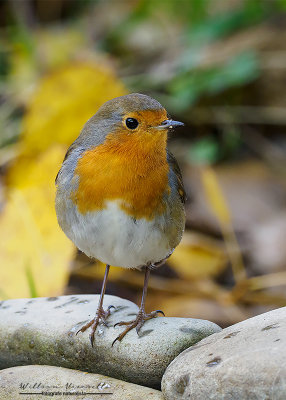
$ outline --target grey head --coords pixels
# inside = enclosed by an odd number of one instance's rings
[[[124,116],[129,113],[144,111],[158,111],[163,113],[166,112],[163,106],[156,100],[146,95],[137,93],[133,93],[112,99],[103,104],[98,110],[85,124],[79,136],[72,144],[67,151],[62,168],[66,169],[70,172],[74,171],[78,159],[85,151],[103,143],[107,135],[116,130],[122,123]],[[62,175],[61,170],[57,177],[56,182],[59,183],[59,179]]]
[[[84,126],[77,141],[82,143],[86,149],[90,147],[98,145],[104,142],[106,135],[110,133],[122,124],[123,116],[129,113],[144,111],[165,111],[164,107],[156,100],[146,95],[134,93],[115,98],[108,101],[101,106],[96,113],[96,114],[89,119]]]

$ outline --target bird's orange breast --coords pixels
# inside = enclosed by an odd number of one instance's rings
[[[85,152],[78,162],[75,173],[78,178],[78,187],[72,194],[72,199],[81,213],[100,210],[106,207],[107,201],[119,200],[120,208],[134,218],[145,218],[151,220],[155,214],[163,214],[165,207],[163,199],[164,195],[169,192],[168,179],[169,168],[166,155],[166,148],[167,134],[161,131],[154,134],[113,133],[107,136],[104,143],[92,149]]]

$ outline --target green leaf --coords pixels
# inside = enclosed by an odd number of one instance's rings
[[[30,292],[30,296],[33,298],[38,297],[36,288],[35,281],[31,270],[27,265],[26,270],[26,276],[28,284],[28,285]]]
[[[206,69],[200,69],[190,70],[177,75],[167,86],[169,93],[173,96],[177,97],[182,105],[181,111],[185,111],[192,105],[202,96],[208,94],[216,94],[232,87],[241,86],[255,79],[259,76],[259,66],[258,61],[254,52],[246,52],[232,58],[232,59],[225,64],[220,66]]]
[[[200,140],[194,144],[192,146],[189,152],[189,155],[190,159],[193,163],[206,165],[204,164],[211,164],[217,161],[220,157],[220,152],[219,143],[209,136]]]

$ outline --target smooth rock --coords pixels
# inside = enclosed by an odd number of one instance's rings
[[[168,367],[163,377],[162,384],[162,389],[164,396],[167,400],[184,399],[204,400],[208,399],[223,400],[286,400],[286,306],[249,319],[227,328],[205,339],[181,353]]]
[[[137,385],[101,375],[88,373],[59,367],[39,365],[30,365],[10,368],[0,371],[0,398],[7,400],[32,400],[54,398],[58,400],[67,399],[74,400],[78,399],[85,400],[92,400],[96,398],[114,400],[164,400],[161,392],[150,388]],[[94,394],[99,393],[99,395]]]
[[[94,316],[99,299],[99,295],[78,295],[76,296],[65,296],[54,298],[46,298],[7,300],[0,304],[0,368],[6,368],[14,366],[34,364],[54,365],[111,376],[115,378],[153,387],[160,387],[161,378],[167,366],[178,354],[203,338],[221,330],[216,324],[203,320],[183,318],[168,318],[160,317],[147,321],[142,328],[138,336],[135,329],[129,332],[121,342],[116,342],[112,348],[112,343],[125,327],[113,326],[116,322],[133,320],[139,308],[134,303],[114,296],[104,296],[104,309],[113,304],[116,308],[107,321],[109,326],[99,326],[96,332],[94,347],[92,348],[89,339],[90,329],[83,333],[75,334],[79,328]]]

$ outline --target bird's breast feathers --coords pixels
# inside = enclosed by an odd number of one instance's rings
[[[75,171],[77,182],[75,189],[71,193],[71,198],[80,213],[84,214],[91,211],[97,211],[105,209],[108,201],[117,200],[122,210],[133,218],[144,218],[151,221],[155,214],[162,215],[165,209],[164,197],[170,193],[170,189],[168,181],[169,166],[167,161],[166,148],[166,137],[159,135],[152,135],[144,137],[135,135],[123,135],[120,141],[114,134],[110,134],[102,144],[85,152],[78,161]]]

